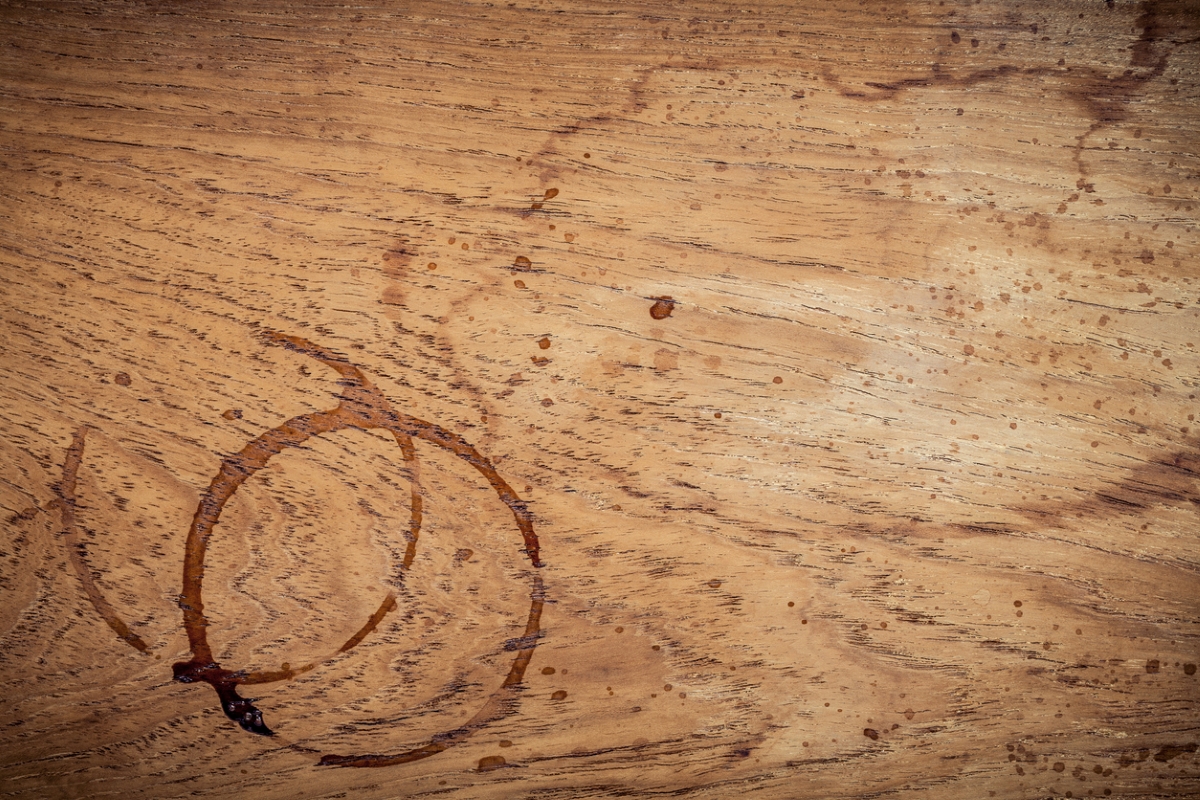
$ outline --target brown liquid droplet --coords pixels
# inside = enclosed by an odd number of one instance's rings
[[[551,696],[551,700],[562,700],[567,698],[568,693],[564,690],[556,690]]]
[[[222,413],[222,417],[227,420],[242,419],[242,411],[239,409],[229,409]]]
[[[504,739],[498,743],[500,747],[505,748],[511,747],[514,743],[510,740]]]
[[[551,675],[555,674],[556,670],[555,668],[547,666],[542,669],[541,672],[544,675]]]
[[[545,407],[549,407],[554,405],[554,401],[550,398],[544,398],[540,403]]]
[[[548,337],[542,337],[538,342],[539,347],[544,350],[550,348],[551,342]]]
[[[123,386],[129,386],[131,383],[131,378],[127,373],[121,372],[115,375],[114,379],[117,384]]]
[[[545,191],[544,195],[544,199],[548,200],[554,198],[559,194],[559,190],[556,188],[550,188]]]
[[[514,286],[519,289],[525,289],[526,285],[523,281],[518,279],[514,281]]]
[[[717,579],[713,579],[708,582],[708,586],[712,588],[718,588],[722,585],[721,581]]]
[[[675,302],[670,296],[664,296],[656,299],[650,310],[651,317],[657,320],[661,320],[671,316]]]
[[[783,380],[781,377],[777,376],[772,379],[772,380],[774,384],[782,384]]]
[[[864,736],[873,740],[878,740],[879,736],[879,732],[877,730],[870,728],[865,728],[863,732]]]
[[[528,257],[522,256],[517,256],[514,260],[514,267],[519,270],[524,271],[529,271],[532,267],[532,262]]]
[[[485,772],[504,767],[507,763],[505,757],[498,756],[487,756],[480,759],[478,763],[478,772]]]

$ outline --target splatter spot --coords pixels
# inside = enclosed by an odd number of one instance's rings
[[[506,759],[502,756],[487,756],[480,759],[478,765],[478,772],[488,772],[503,767],[507,764]]]
[[[229,409],[222,413],[222,417],[227,420],[241,419],[243,415],[241,409]]]
[[[115,374],[114,380],[118,385],[125,386],[129,386],[131,383],[131,377],[127,373],[122,372]]]
[[[674,308],[675,302],[670,296],[664,296],[656,299],[650,309],[650,313],[651,317],[657,320],[661,320],[671,316]]]
[[[877,730],[870,728],[864,728],[863,735],[872,740],[878,740],[879,736],[879,732]]]
[[[551,696],[551,700],[564,700],[569,694],[564,690],[556,690]]]
[[[517,256],[514,260],[513,267],[518,270],[525,271],[531,270],[532,266],[532,262],[528,257],[522,256]]]
[[[541,672],[544,675],[552,675],[556,673],[556,668],[547,666],[542,669]]]

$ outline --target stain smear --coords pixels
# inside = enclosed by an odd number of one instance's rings
[[[99,615],[118,637],[140,652],[148,653],[150,647],[139,637],[133,633],[100,591],[84,558],[84,549],[80,539],[75,515],[77,474],[82,458],[88,427],[82,426],[76,430],[64,461],[62,480],[54,487],[62,520],[62,537],[66,545],[69,559],[87,597]]]
[[[436,735],[428,742],[410,750],[395,754],[337,755],[331,754],[322,756],[319,765],[327,766],[378,768],[413,762],[435,755],[464,740],[480,729],[515,712],[523,678],[541,634],[540,619],[544,604],[544,586],[539,574],[534,578],[531,596],[531,605],[524,634],[507,645],[506,649],[520,648],[502,685],[489,696],[482,709],[466,722],[451,731]]]
[[[865,81],[863,85],[875,91],[869,93],[845,86],[830,70],[823,71],[823,78],[835,87],[842,96],[867,101],[890,101],[906,90],[937,86],[943,87],[966,88],[1014,77],[1059,79],[1063,86],[1062,92],[1081,106],[1092,120],[1088,128],[1077,136],[1073,160],[1081,176],[1086,177],[1089,172],[1082,160],[1086,142],[1091,135],[1102,129],[1128,119],[1130,103],[1148,82],[1162,76],[1175,49],[1186,42],[1168,40],[1166,34],[1178,27],[1177,19],[1165,20],[1164,4],[1156,0],[1143,0],[1135,26],[1142,31],[1130,49],[1129,69],[1116,77],[1101,68],[1072,66],[1068,68],[1060,61],[1058,66],[1024,67],[1009,63],[956,76],[943,70],[941,63],[933,63],[928,74],[884,82]],[[952,31],[950,39],[956,43],[962,38]],[[1155,46],[1165,41],[1168,45],[1160,50]]]

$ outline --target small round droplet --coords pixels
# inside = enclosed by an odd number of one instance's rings
[[[712,588],[718,588],[722,585],[722,581],[718,579],[713,579],[708,582],[708,586]]]
[[[556,690],[551,696],[551,700],[564,700],[569,694],[564,690]]]
[[[781,376],[775,376],[772,380],[773,383],[779,385],[777,384],[782,384],[783,380]]]
[[[129,386],[131,383],[131,378],[126,372],[120,372],[115,375],[114,380],[118,385],[125,386]]]
[[[550,188],[545,191],[544,195],[544,199],[548,200],[554,198],[559,194],[559,190],[556,188]]]
[[[229,409],[222,413],[222,417],[227,420],[242,419],[242,411],[239,409]]]
[[[545,350],[550,348],[551,342],[548,337],[544,337],[538,340],[538,345],[541,349]]]
[[[556,668],[547,666],[542,669],[541,672],[544,675],[552,675],[556,673]]]

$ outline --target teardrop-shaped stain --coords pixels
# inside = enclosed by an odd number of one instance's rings
[[[559,194],[559,190],[556,188],[550,188],[545,191],[544,195],[544,199],[548,200],[554,198]]]

